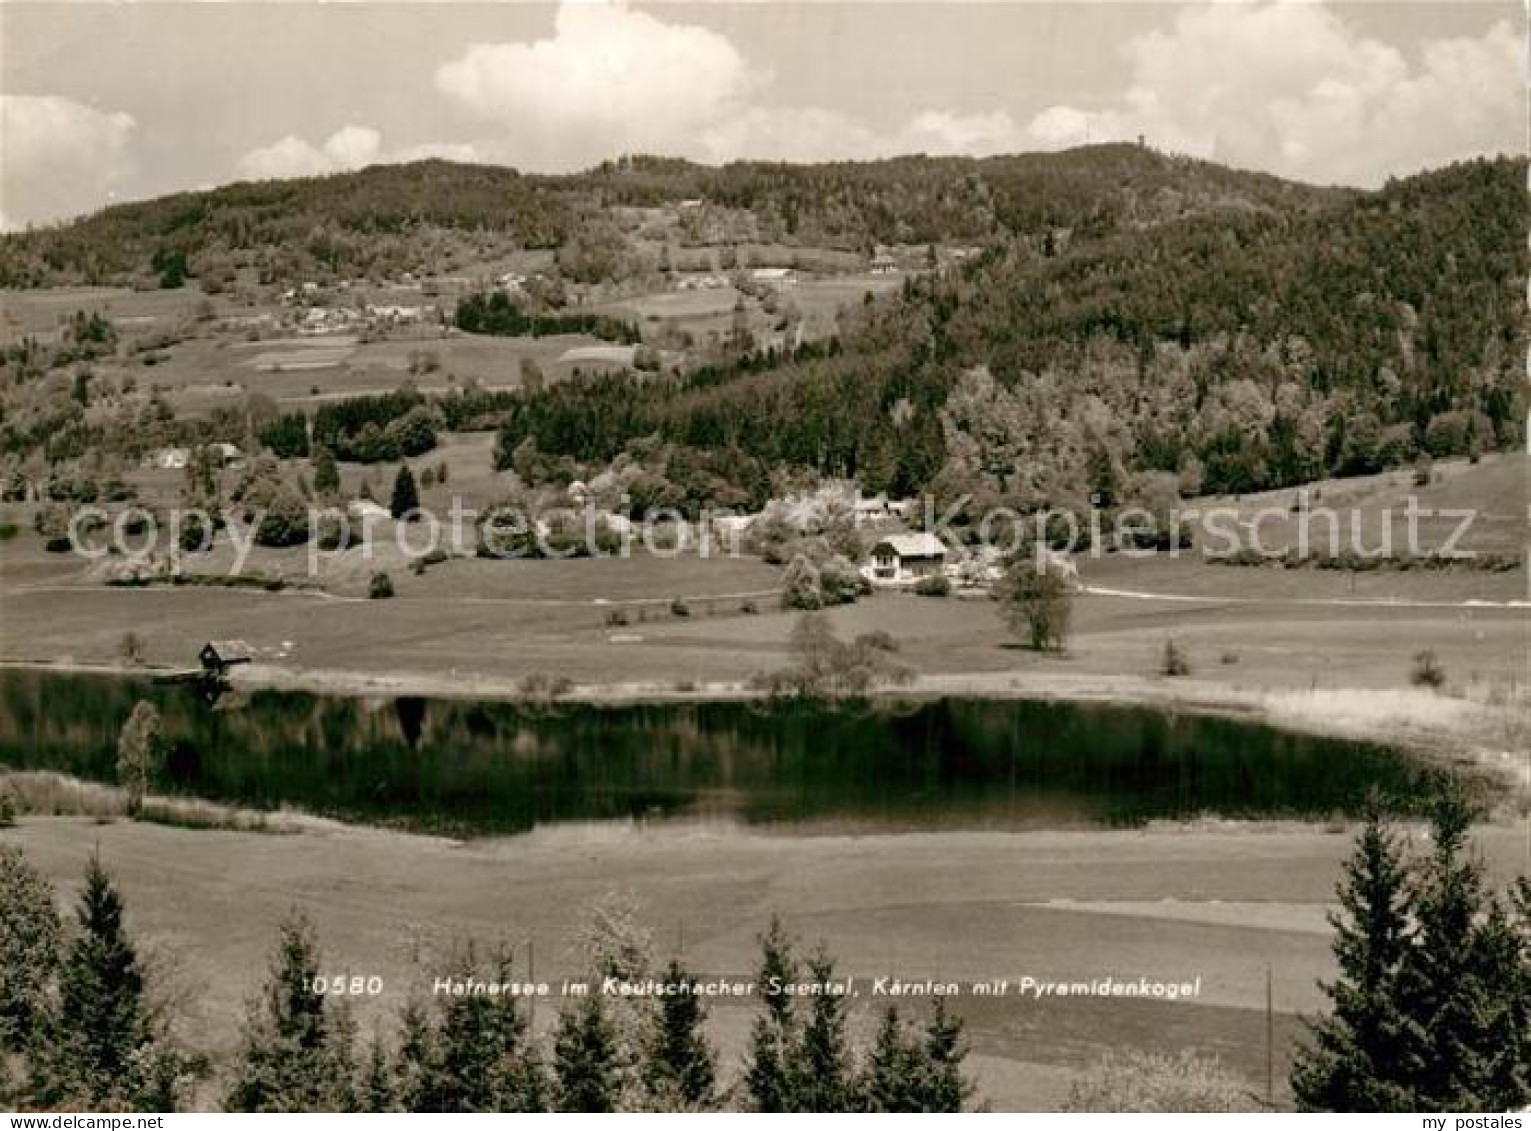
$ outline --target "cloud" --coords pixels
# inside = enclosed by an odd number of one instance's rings
[[[276,142],[250,151],[238,161],[238,171],[245,179],[260,180],[312,176],[361,168],[378,162],[382,144],[382,133],[369,127],[347,124],[318,145],[290,135]]]
[[[96,206],[132,169],[131,145],[138,125],[130,114],[119,112],[105,112],[68,97],[52,95],[0,95],[0,193],[6,218],[24,217],[35,222],[59,218]]]
[[[1030,147],[1053,148],[1146,135],[1154,145],[1303,179],[1374,185],[1388,177],[1472,155],[1518,149],[1524,126],[1520,42],[1508,23],[1499,22],[1483,35],[1426,41],[1413,63],[1395,47],[1367,38],[1322,4],[1286,0],[1201,4],[1182,9],[1171,28],[1134,37],[1122,50],[1130,78],[1118,103],[1095,109],[1053,105],[1032,118],[1023,132]]]
[[[237,164],[239,175],[247,179],[258,180],[313,176],[356,170],[370,165],[403,163],[433,158],[469,163],[485,160],[483,155],[472,143],[427,143],[399,148],[384,148],[382,133],[374,128],[352,124],[342,127],[318,145],[291,135],[246,153]]]
[[[624,152],[684,153],[697,151],[699,134],[746,112],[746,99],[769,82],[769,76],[754,72],[728,38],[701,27],[670,23],[627,7],[621,0],[572,0],[559,5],[552,37],[528,43],[477,44],[436,71],[435,86],[462,109],[498,128],[508,160],[535,168],[575,168]]]

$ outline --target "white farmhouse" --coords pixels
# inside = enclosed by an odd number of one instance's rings
[[[942,573],[947,555],[947,548],[940,538],[928,532],[888,535],[872,547],[866,576],[876,585],[901,585],[914,583],[925,577]]]

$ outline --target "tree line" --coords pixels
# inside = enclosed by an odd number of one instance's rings
[[[474,990],[474,986],[515,982],[514,954],[503,947],[484,953],[471,942],[455,943],[437,958],[448,982],[461,979],[465,993],[413,994],[397,1016],[363,1040],[344,996],[331,992],[314,926],[296,910],[281,923],[266,978],[248,1001],[234,1062],[220,1066],[189,1050],[160,972],[128,929],[122,895],[96,855],[91,857],[70,930],[58,915],[54,890],[17,847],[0,845],[0,1102],[17,1109],[174,1110],[208,1096],[230,1111],[496,1112],[501,1111],[960,1111],[973,1101],[961,1023],[938,997],[922,1021],[888,1008],[866,1048],[849,1031],[846,997],[836,992],[796,995],[803,981],[833,987],[839,977],[823,949],[804,960],[778,920],[761,937],[761,963],[756,980],[761,1005],[741,1072],[731,1079],[706,1033],[708,1009],[695,977],[677,958],[658,968],[649,937],[627,903],[600,903],[579,942],[594,983],[588,995],[565,1002],[549,1032],[537,1032],[519,995]],[[666,991],[654,996],[606,996],[598,987],[604,978],[658,982]]]
[[[635,345],[642,341],[637,328],[629,322],[611,316],[580,312],[527,313],[501,289],[492,292],[469,295],[459,300],[454,311],[454,325],[464,332],[513,337],[525,336],[538,337],[565,334],[585,334],[622,344]]]

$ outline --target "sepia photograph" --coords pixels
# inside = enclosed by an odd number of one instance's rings
[[[1531,192],[1525,0],[0,0],[0,1106],[11,1128],[160,1128],[221,1113],[1229,1113],[1388,1113],[1422,1131],[1526,1127],[1531,1114]]]

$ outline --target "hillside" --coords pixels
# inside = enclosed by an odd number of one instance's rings
[[[633,506],[759,505],[785,471],[857,477],[866,490],[973,497],[977,506],[1085,509],[1090,498],[1161,505],[1168,496],[1243,493],[1518,445],[1524,432],[1524,163],[1506,159],[1459,164],[1365,192],[1319,189],[1122,145],[980,161],[915,157],[866,164],[701,166],[651,158],[624,159],[572,177],[521,177],[512,171],[429,162],[305,181],[246,184],[109,209],[85,220],[0,241],[0,266],[11,280],[195,283],[205,293],[236,277],[228,308],[265,301],[268,336],[330,311],[276,298],[281,288],[459,270],[455,332],[445,305],[390,346],[391,328],[372,326],[364,357],[396,356],[396,370],[326,360],[302,386],[315,399],[339,388],[378,393],[437,363],[445,342],[503,347],[451,388],[351,405],[385,437],[408,415],[449,430],[499,428],[497,464],[533,487],[595,476],[618,458],[642,472],[632,484]],[[240,362],[215,316],[151,334],[78,310],[53,344],[22,338],[4,356],[3,450],[18,460],[70,461],[101,452],[136,459],[150,446],[212,438],[300,456],[314,404],[272,405],[275,376]],[[553,331],[615,328],[614,338],[647,351],[643,369],[530,379],[520,351],[539,324]],[[684,247],[702,260],[750,244],[847,258],[778,293],[737,271],[688,294],[670,251]],[[539,246],[547,300],[527,292],[495,329],[464,316],[494,257]],[[171,409],[163,386],[137,390],[134,367],[152,366],[209,390],[215,372],[228,390],[211,413]],[[865,273],[870,251],[892,243],[907,250],[891,277]],[[620,305],[634,295],[677,307],[673,322]],[[818,303],[822,334],[790,337],[808,302]],[[392,445],[364,444],[369,460],[391,458]],[[342,285],[319,303],[350,302]]]
[[[264,283],[441,271],[444,258],[463,268],[515,248],[557,247],[581,231],[607,228],[610,208],[652,208],[694,199],[707,205],[680,235],[694,243],[753,241],[858,250],[882,243],[989,242],[997,238],[1066,229],[1090,237],[1196,214],[1305,212],[1350,195],[1340,190],[1322,190],[1131,146],[1107,145],[1065,152],[984,159],[907,157],[875,162],[802,166],[748,161],[712,168],[661,158],[633,157],[570,176],[522,176],[512,169],[428,161],[321,177],[231,185],[108,208],[74,222],[0,238],[0,286],[134,285],[189,276],[220,284],[251,271]]]
[[[967,268],[909,281],[894,302],[866,309],[831,350],[810,350],[784,365],[752,359],[732,370],[672,382],[570,383],[515,401],[501,437],[506,458],[529,439],[541,452],[604,461],[631,440],[654,432],[683,447],[861,477],[866,487],[902,493],[930,487],[1019,506],[1080,505],[1086,491],[1114,497],[1141,491],[1143,472],[1168,472],[1183,493],[1240,492],[1405,464],[1421,452],[1445,457],[1519,443],[1524,412],[1524,165],[1503,160],[1453,166],[1324,207],[1201,215],[1068,243],[1009,238]]]

